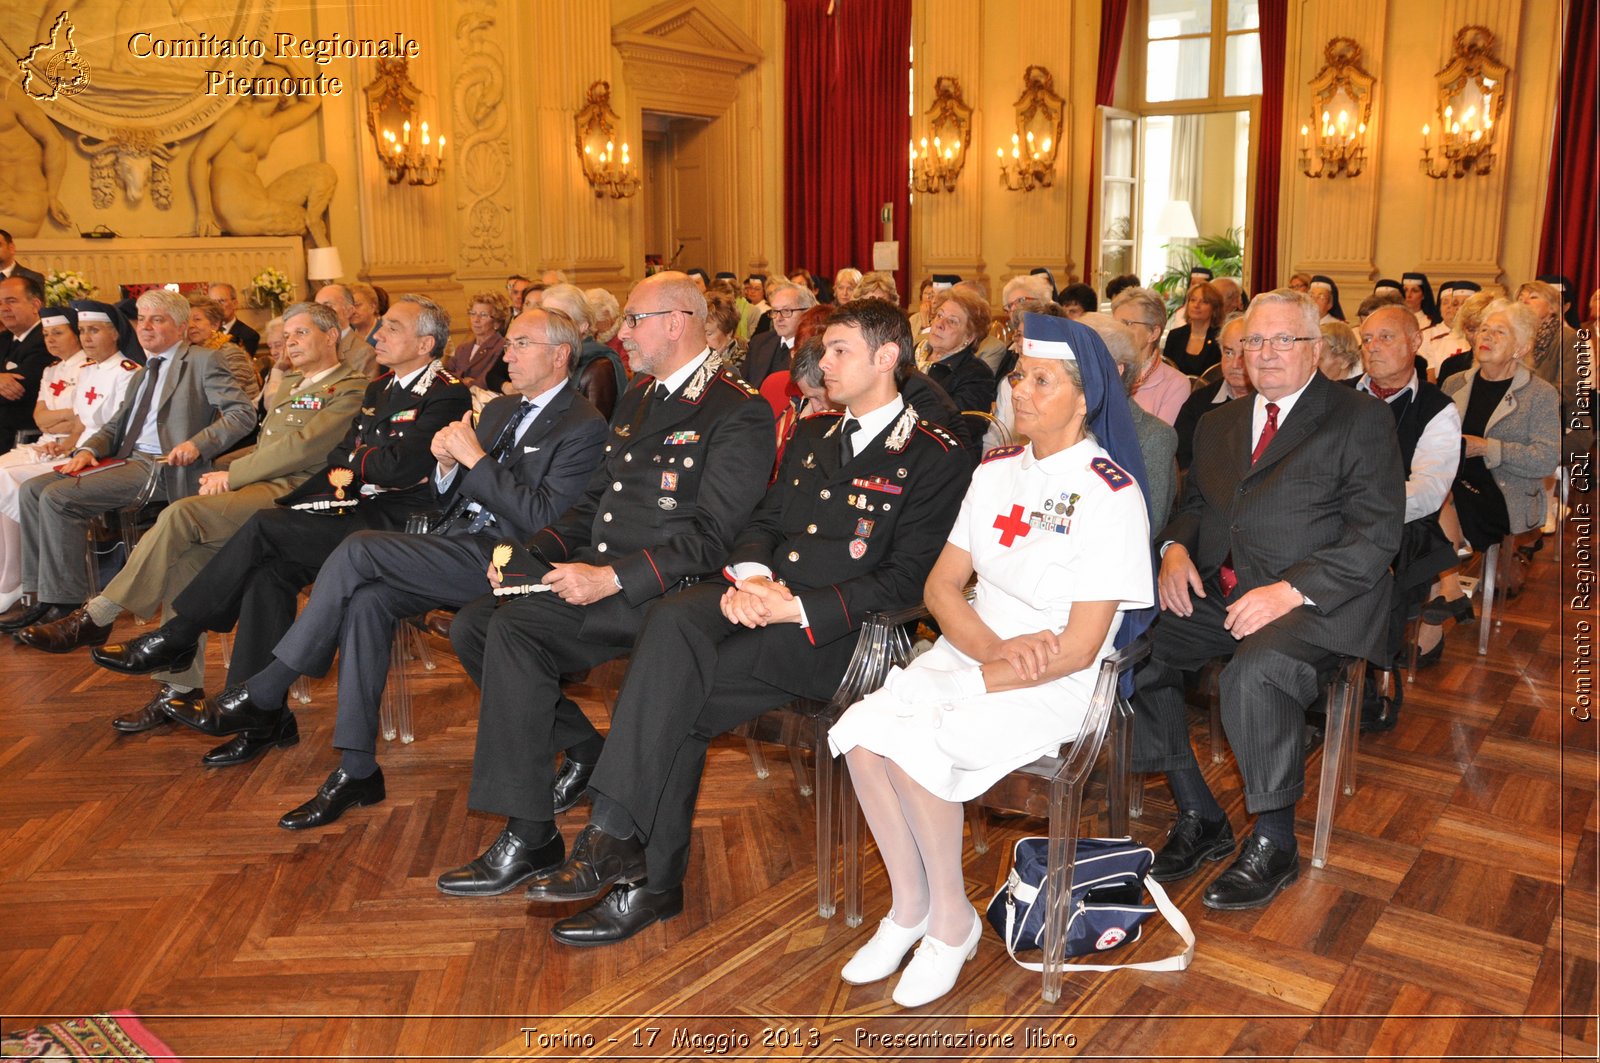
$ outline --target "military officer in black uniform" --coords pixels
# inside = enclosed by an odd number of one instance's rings
[[[832,697],[852,656],[861,619],[869,612],[902,608],[920,600],[928,574],[944,543],[970,478],[969,463],[954,435],[920,418],[899,392],[903,373],[913,364],[913,342],[905,313],[882,300],[861,300],[837,309],[827,321],[821,366],[829,396],[845,413],[802,422],[788,446],[778,478],[739,537],[720,581],[701,584],[656,607],[640,635],[615,709],[604,754],[591,780],[595,814],[562,869],[534,879],[529,896],[551,902],[589,898],[616,882],[629,882],[589,909],[555,925],[556,940],[583,946],[615,942],[681,910],[693,811],[709,739],[796,696]]]
[[[406,294],[392,304],[378,332],[378,358],[388,371],[368,386],[349,432],[329,456],[329,465],[278,501],[280,508],[257,513],[227,542],[173,602],[173,615],[155,632],[92,652],[97,664],[130,675],[189,666],[200,632],[237,630],[229,671],[230,688],[259,672],[271,659],[271,650],[294,621],[297,596],[336,547],[349,535],[364,529],[401,530],[410,514],[430,508],[435,496],[428,479],[435,462],[429,447],[435,433],[471,408],[470,392],[438,362],[449,336],[449,314],[429,299]],[[258,753],[264,745],[293,743],[293,716],[272,705],[233,741],[207,755],[212,766],[237,763]],[[232,734],[239,728],[225,723],[218,704],[185,705],[171,718],[211,734]]]
[[[440,889],[453,894],[501,894],[533,873],[559,864],[565,853],[553,816],[577,801],[599,756],[602,739],[580,709],[560,692],[560,676],[628,653],[651,608],[689,579],[716,573],[765,490],[776,447],[772,411],[756,391],[718,363],[705,342],[706,299],[691,279],[679,272],[664,272],[649,277],[631,292],[619,332],[637,377],[617,404],[601,465],[580,502],[527,544],[554,569],[542,579],[550,591],[509,598],[486,596],[460,610],[450,634],[464,667],[481,688],[479,727],[469,806],[510,818],[509,827],[484,855],[440,880]],[[567,757],[557,782],[554,758],[564,749]]]

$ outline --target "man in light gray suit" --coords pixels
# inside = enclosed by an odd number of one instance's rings
[[[1150,872],[1159,882],[1179,879],[1234,852],[1232,826],[1202,777],[1189,742],[1181,674],[1220,656],[1230,658],[1221,676],[1223,723],[1243,777],[1247,810],[1258,818],[1236,861],[1202,895],[1208,908],[1237,909],[1263,906],[1298,876],[1293,810],[1304,789],[1303,716],[1338,654],[1378,659],[1387,623],[1391,563],[1399,546],[1404,512],[1404,477],[1393,419],[1384,403],[1319,375],[1319,313],[1309,297],[1284,288],[1253,299],[1240,343],[1256,393],[1254,399],[1229,402],[1200,417],[1184,495],[1162,534],[1159,588],[1162,613],[1153,630],[1151,659],[1136,675],[1133,771],[1166,773],[1180,815]]]
[[[105,427],[85,441],[60,468],[23,484],[19,499],[23,547],[22,588],[29,597],[0,618],[0,630],[14,632],[32,624],[60,620],[79,608],[90,593],[83,561],[88,522],[97,514],[131,504],[153,480],[153,498],[172,501],[198,493],[202,475],[211,470],[211,461],[256,426],[257,413],[253,402],[214,351],[189,344],[184,338],[190,307],[181,294],[154,288],[139,296],[137,334],[148,361],[131,379],[121,408]]]

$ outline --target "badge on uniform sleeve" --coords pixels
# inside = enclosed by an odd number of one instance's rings
[[[353,483],[354,475],[352,470],[344,468],[334,468],[328,472],[328,482],[335,490],[335,499],[340,500],[346,499],[344,489]]]
[[[1090,468],[1098,475],[1114,490],[1120,490],[1132,482],[1132,478],[1123,470],[1108,458],[1098,457],[1091,461]]]
[[[401,423],[415,421],[418,415],[418,409],[414,407],[397,412],[390,419],[392,423]]]
[[[849,554],[854,559],[859,560],[864,557],[867,551],[867,543],[863,540],[858,538],[852,540],[848,547]]]
[[[665,471],[661,473],[660,484],[660,489],[664,491],[676,491],[678,483],[678,474],[675,472],[667,472]]]

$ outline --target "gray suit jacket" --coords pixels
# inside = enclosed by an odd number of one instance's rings
[[[159,378],[158,431],[164,452],[184,442],[192,442],[200,452],[200,460],[189,466],[168,468],[163,472],[169,500],[197,494],[200,475],[211,469],[211,460],[249,433],[257,422],[257,409],[226,364],[213,351],[181,341],[169,365],[165,366]],[[118,452],[126,432],[140,429],[128,424],[148,369],[141,366],[131,379],[122,404],[113,417],[81,446],[102,459]]]
[[[1533,374],[1524,364],[1518,364],[1511,385],[1489,418],[1484,437],[1488,446],[1483,458],[1504,498],[1513,535],[1543,525],[1547,509],[1542,479],[1552,474],[1561,459],[1560,397],[1553,386]],[[1478,368],[1449,377],[1442,389],[1454,402],[1464,418],[1473,382],[1478,378]]]
[[[753,336],[748,343],[746,356],[739,374],[753,386],[758,388],[763,380],[773,372],[789,369],[793,358],[793,349],[783,347],[779,336],[773,330]]]
[[[502,463],[485,458],[468,470],[459,470],[439,499],[446,512],[462,507],[451,503],[473,501],[495,515],[496,521],[487,531],[491,541],[509,537],[525,542],[577,501],[601,460],[608,424],[591,403],[569,382],[536,416],[515,445],[514,455]],[[478,441],[489,452],[520,405],[520,395],[499,396],[484,407],[477,426]]]
[[[1253,400],[1228,402],[1200,419],[1183,497],[1160,539],[1184,544],[1212,594],[1223,562],[1230,557],[1239,581],[1236,595],[1284,579],[1311,601],[1273,622],[1291,636],[1334,653],[1371,657],[1382,650],[1391,582],[1389,567],[1399,547],[1404,515],[1404,474],[1393,418],[1383,402],[1315,374],[1257,463],[1251,465]]]

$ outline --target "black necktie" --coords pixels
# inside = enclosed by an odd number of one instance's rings
[[[159,377],[165,356],[150,357],[147,362],[144,386],[124,430],[124,437],[114,457],[118,459],[126,459],[132,454],[139,439],[143,432],[144,425],[159,388]]]
[[[490,459],[502,465],[514,450],[519,427],[535,408],[534,402],[524,398],[516,411],[503,429],[494,447],[489,453]],[[473,515],[466,529],[468,533],[478,533],[495,520],[495,515],[481,505]],[[464,495],[458,495],[457,503],[464,511],[471,505]]]
[[[840,433],[840,462],[841,466],[848,464],[854,455],[853,436],[860,426],[857,420],[847,417],[842,423]]]

